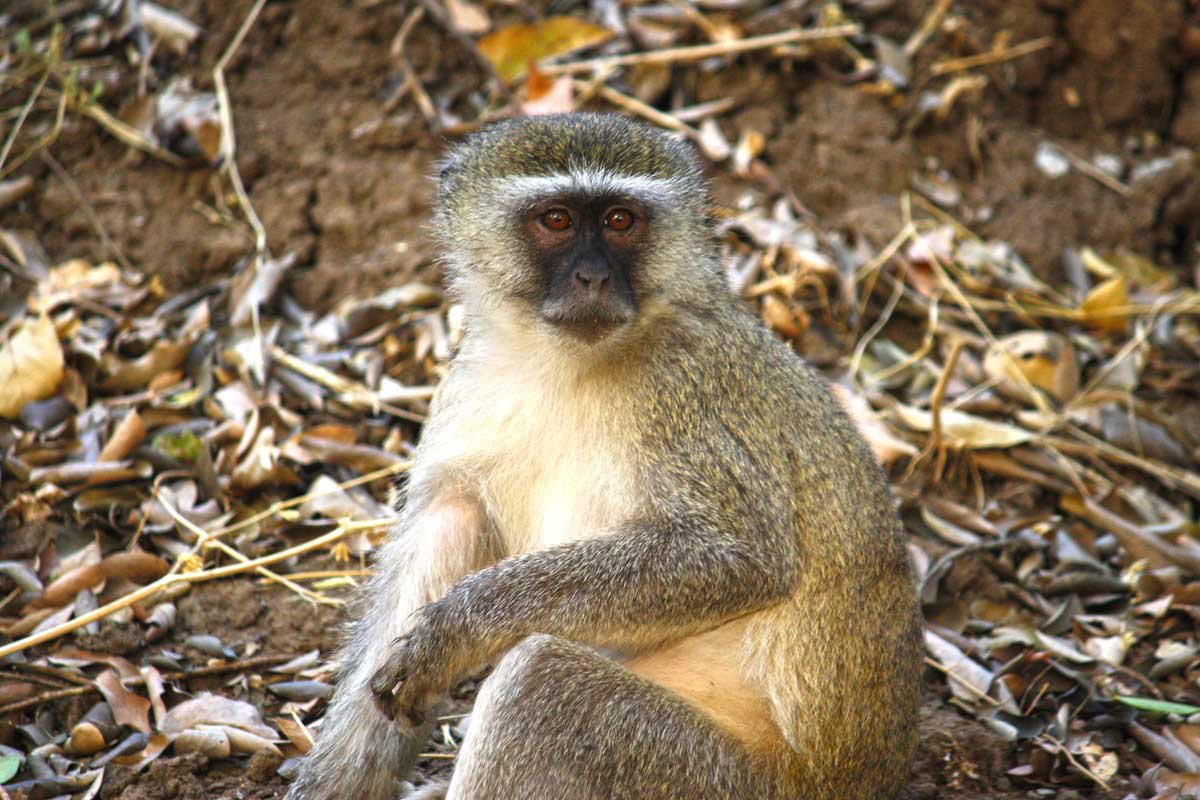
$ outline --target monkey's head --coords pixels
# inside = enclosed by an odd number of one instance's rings
[[[706,218],[707,191],[699,163],[691,147],[664,132],[614,114],[582,113],[521,118],[492,125],[450,150],[438,173],[436,227],[446,251],[447,276],[452,290],[472,315],[516,328],[519,332],[594,347],[603,342],[634,341],[666,308],[680,303],[701,305],[724,282]]]

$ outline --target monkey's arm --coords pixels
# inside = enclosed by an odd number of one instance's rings
[[[458,581],[441,599],[423,608],[411,633],[395,642],[389,659],[370,683],[384,712],[419,719],[424,708],[478,668],[494,660],[530,634],[545,633],[590,644],[634,650],[711,628],[722,622],[787,599],[796,581],[798,556],[782,530],[775,539],[765,532],[736,539],[710,523],[693,520],[667,524],[630,526],[611,535],[508,558]]]

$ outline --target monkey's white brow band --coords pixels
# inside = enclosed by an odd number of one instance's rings
[[[608,194],[630,197],[652,204],[665,205],[674,197],[678,198],[681,187],[677,181],[649,176],[621,175],[603,171],[574,171],[544,176],[513,176],[504,179],[499,185],[500,192],[512,203],[525,203],[542,198],[574,193],[587,195]]]

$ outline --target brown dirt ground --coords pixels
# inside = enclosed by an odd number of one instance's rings
[[[733,95],[740,110],[722,123],[728,136],[753,127],[767,137],[766,159],[783,183],[826,225],[883,243],[897,230],[898,198],[916,176],[946,171],[975,217],[963,219],[983,235],[1008,241],[1041,273],[1054,278],[1064,246],[1127,247],[1170,265],[1187,265],[1200,233],[1200,181],[1193,170],[1168,171],[1123,197],[1078,172],[1051,180],[1033,167],[1034,147],[1049,136],[1080,155],[1109,152],[1130,157],[1168,152],[1173,144],[1200,147],[1200,9],[1181,0],[963,0],[956,7],[972,21],[959,35],[984,47],[998,31],[1010,30],[1013,42],[1052,35],[1054,45],[1022,60],[989,68],[992,89],[963,99],[947,122],[912,126],[911,102],[882,100],[806,66],[745,64],[717,73],[693,87],[697,101]],[[430,200],[429,171],[441,145],[411,110],[381,117],[380,104],[394,78],[386,52],[405,11],[400,5],[299,0],[269,4],[229,69],[241,171],[276,253],[297,252],[301,266],[290,274],[290,292],[306,306],[325,307],[346,296],[366,294],[435,268],[425,228]],[[249,235],[215,211],[225,205],[208,170],[181,171],[130,153],[87,121],[72,116],[54,150],[125,257],[175,290],[228,272],[248,250]],[[165,645],[178,647],[191,632],[215,633],[234,646],[254,641],[264,653],[293,653],[336,645],[336,613],[311,609],[283,590],[240,579],[197,588],[181,602],[177,627]],[[908,798],[1012,798],[1038,796],[1008,777],[1010,747],[931,693],[922,717],[923,745]],[[158,760],[145,774],[110,774],[102,798],[275,797],[283,786],[270,759],[212,762],[192,755]],[[32,230],[54,259],[110,257],[72,191],[42,166],[33,166],[39,188],[20,207],[7,211],[3,227]],[[181,68],[207,86],[207,71],[240,23],[251,1],[187,0],[174,5],[206,29],[202,45]],[[429,27],[410,39],[410,54],[424,81],[471,86],[476,74],[458,50]],[[923,0],[899,0],[872,27],[902,42],[927,8]],[[103,633],[88,645],[139,657],[151,649]],[[727,202],[748,186],[720,177],[717,199]],[[1079,797],[1105,797],[1083,786]]]

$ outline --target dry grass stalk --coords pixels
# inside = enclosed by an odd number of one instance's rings
[[[846,24],[827,28],[809,29],[794,29],[787,31],[728,42],[672,48],[558,64],[539,64],[539,71],[547,75],[573,74],[638,64],[659,64],[701,60],[712,57],[737,54],[769,48],[784,44],[837,39],[862,33],[862,26],[857,24]]]
[[[211,547],[219,550],[242,563],[247,563],[251,560],[239,551],[220,540],[211,536],[201,528],[182,516],[162,494],[156,491],[154,495],[157,501],[167,512],[177,524],[185,528],[198,538],[196,544],[191,550],[196,551]],[[341,602],[305,588],[286,578],[279,575],[265,567],[258,567],[254,571],[269,580],[280,584],[312,603],[339,606]]]
[[[633,97],[624,94],[605,85],[601,84],[594,87],[595,93],[610,103],[662,127],[679,132],[694,140],[699,138],[699,131],[670,114],[661,111]],[[593,88],[589,83],[582,81],[574,81],[575,88],[582,93]]]
[[[267,238],[265,228],[250,201],[236,163],[236,143],[231,106],[225,76],[225,68],[244,40],[265,4],[266,0],[256,0],[244,19],[234,38],[218,60],[212,71],[218,102],[218,109],[221,126],[221,145],[220,150],[223,168],[228,172],[239,204],[255,236],[256,259],[255,269],[267,253]]]
[[[254,571],[259,567],[272,564],[325,547],[336,542],[351,532],[386,527],[394,522],[389,519],[355,522],[344,522],[331,532],[307,542],[259,558],[221,567],[189,573],[173,572],[153,582],[90,612],[76,617],[62,624],[13,642],[0,646],[0,658],[55,639],[92,622],[100,620],[121,609],[146,599],[176,583],[197,583]]]
[[[936,63],[930,68],[930,74],[934,77],[965,70],[1015,59],[1033,53],[1051,46],[1054,41],[1053,37],[1045,36],[1009,47],[1002,48],[989,52],[961,58],[948,60]]]

